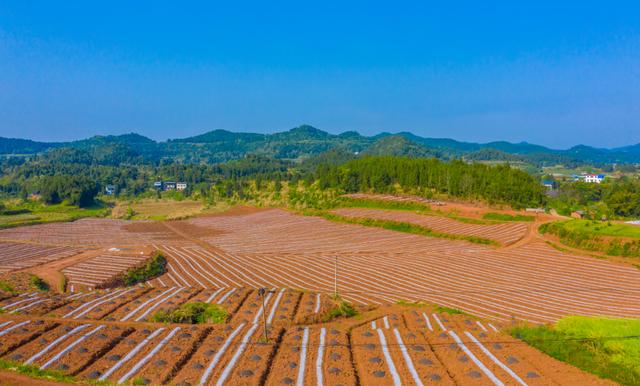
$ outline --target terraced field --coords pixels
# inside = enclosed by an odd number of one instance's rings
[[[288,384],[309,385],[367,385],[415,383],[499,385],[515,384],[526,385],[580,384],[591,385],[612,384],[554,360],[503,333],[501,324],[466,316],[436,312],[428,306],[414,307],[387,306],[365,312],[356,319],[330,323],[309,323],[309,317],[334,305],[321,294],[302,293],[285,289],[273,289],[267,293],[264,309],[256,292],[245,288],[222,288],[195,292],[187,301],[197,299],[224,304],[235,293],[240,300],[229,302],[231,313],[228,323],[216,325],[160,324],[141,323],[144,319],[115,318],[126,306],[143,305],[129,314],[136,315],[157,305],[167,304],[167,296],[154,296],[154,290],[133,288],[73,295],[66,299],[68,307],[62,304],[48,315],[35,317],[28,311],[0,316],[0,355],[3,359],[90,380],[143,384],[272,385]],[[98,315],[90,313],[106,299],[118,304],[113,311]],[[34,297],[27,294],[8,301],[32,301]],[[180,302],[175,302],[168,308],[176,308]],[[117,296],[129,292],[135,296]]]
[[[70,292],[56,295],[37,291],[19,295],[0,295],[0,358],[58,371],[85,379],[127,383],[144,383],[257,385],[412,384],[609,384],[543,355],[503,332],[515,323],[549,323],[569,314],[640,317],[640,272],[632,267],[557,251],[538,238],[527,238],[506,247],[484,246],[463,241],[429,237],[348,224],[273,209],[196,218],[182,222],[159,223],[106,220],[82,220],[67,224],[52,224],[0,231],[8,273],[63,262]],[[107,288],[112,277],[141,262],[138,256],[105,252],[121,245],[147,251],[162,250],[168,261],[165,274],[128,288]],[[152,323],[157,312],[171,313],[190,303],[212,303],[226,312],[226,323],[194,325]],[[342,298],[361,311],[356,318],[327,322],[337,307],[329,296],[337,288]],[[520,236],[520,228],[510,222],[503,233],[488,232],[508,244]],[[470,316],[443,314],[427,304],[436,304],[465,311]],[[396,305],[397,301],[424,302],[428,305],[407,307]],[[448,231],[473,232],[475,228],[458,228]],[[269,289],[261,298],[258,288]],[[377,214],[368,212],[357,212],[366,217]],[[73,265],[63,260],[72,255]],[[96,254],[98,245],[104,253]]]
[[[506,322],[514,319],[540,323],[552,322],[568,314],[640,317],[640,273],[637,269],[591,258],[573,255],[557,251],[538,239],[514,248],[497,248],[444,239],[432,238],[361,226],[333,223],[320,218],[299,216],[280,210],[269,210],[242,216],[219,216],[192,219],[192,223],[221,230],[219,234],[192,241],[194,245],[174,246],[161,244],[156,246],[166,252],[171,262],[168,274],[150,283],[155,286],[191,286],[204,288],[212,285],[227,286],[284,287],[322,292],[333,292],[337,257],[338,285],[345,299],[362,304],[394,303],[399,300],[426,301],[460,309],[478,316]]]
[[[53,246],[32,244],[9,242],[0,242],[0,273],[3,273],[32,267],[74,255],[80,251],[79,249],[65,246]]]
[[[0,241],[10,241],[36,243],[46,245],[59,245],[79,247],[147,245],[156,242],[168,241],[179,242],[180,238],[165,228],[160,223],[144,222],[133,222],[121,220],[87,218],[65,223],[52,223],[6,229],[0,230]]]
[[[81,288],[85,287],[90,290],[97,288],[103,288],[111,285],[118,280],[120,275],[130,269],[138,266],[142,264],[147,260],[148,256],[131,254],[113,254],[105,253],[99,255],[66,267],[61,271],[67,279],[67,282],[73,292],[74,288]]]
[[[496,241],[504,245],[512,244],[524,237],[530,224],[515,222],[488,225],[464,223],[450,218],[439,216],[433,216],[418,214],[412,212],[374,209],[348,208],[341,208],[332,212],[342,216],[353,218],[365,218],[415,224],[439,232],[455,235],[474,236]]]

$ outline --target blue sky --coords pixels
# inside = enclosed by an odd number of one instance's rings
[[[410,131],[418,135],[484,142],[496,140],[526,141],[563,149],[579,143],[604,147],[621,146],[640,142],[640,4],[632,2],[559,1],[513,2],[402,2],[351,1],[293,2],[83,2],[76,2],[0,1],[0,136],[24,137],[42,140],[70,140],[98,134],[116,134],[134,131],[159,140],[197,134],[219,128],[237,131],[278,132],[305,123],[335,133],[353,129],[367,135],[385,131]]]

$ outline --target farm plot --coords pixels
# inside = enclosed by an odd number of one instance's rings
[[[130,288],[121,288],[113,290],[88,292],[71,295],[69,303],[49,312],[46,316],[50,317],[70,319],[71,320],[92,319],[96,320],[104,318],[123,305],[136,299],[146,293],[150,289],[142,287],[132,287]]]
[[[330,327],[297,327],[289,330],[284,336],[266,383],[268,385],[296,384],[301,385],[351,385],[356,384],[355,372],[351,364],[351,356],[346,333]]]
[[[57,370],[70,375],[78,373],[89,365],[96,358],[101,356],[124,337],[130,333],[132,329],[119,326],[114,326],[87,324],[64,323],[6,355],[4,359],[9,359],[23,364],[36,366],[41,369]]]
[[[242,385],[259,385],[267,372],[270,360],[277,347],[276,343],[284,330],[274,328],[269,330],[267,343],[265,341],[262,332],[258,325],[241,324],[232,328],[215,329],[210,336],[205,339],[196,352],[174,379],[175,383],[186,382],[191,384]]]
[[[495,384],[522,385],[576,384],[607,385],[612,383],[584,373],[542,354],[505,334],[499,332],[486,323],[463,315],[451,315],[426,309],[404,313],[410,325],[423,325],[418,329],[391,324],[391,315],[364,325],[354,330],[352,348],[361,379],[366,383],[398,384],[409,379],[418,384],[423,381],[436,381],[443,384],[485,385]]]
[[[434,351],[445,364],[453,378],[460,383],[467,382],[470,378],[477,380],[487,378],[493,381],[497,380],[507,384],[526,384],[533,385],[566,384],[613,385],[613,383],[582,372],[577,369],[557,361],[506,335],[498,332],[479,321],[473,320],[463,315],[451,315],[440,313],[431,313],[433,332],[430,328],[424,331],[426,337]]]
[[[82,372],[84,377],[102,381],[108,380],[113,382],[122,383],[134,381],[142,381],[146,384],[163,384],[169,381],[178,367],[190,356],[195,344],[202,340],[203,336],[207,333],[206,329],[195,327],[171,327],[167,326],[155,329],[139,329],[128,336]]]
[[[408,332],[400,326],[390,326],[389,317],[385,316],[384,318],[359,327],[352,332],[352,347],[354,359],[361,381],[365,384],[398,384],[405,380],[411,380],[417,384],[433,382],[440,384],[451,385],[455,384],[444,365],[432,350],[428,343],[420,333]],[[470,383],[460,383],[465,385]]]
[[[104,288],[116,285],[121,278],[122,274],[128,270],[144,264],[148,256],[132,254],[127,255],[123,254],[113,254],[105,253],[99,255],[64,268],[62,272],[65,276],[70,287],[72,286],[78,290],[84,288],[90,290],[98,288]]]
[[[400,253],[412,248],[425,248],[436,252],[458,247],[463,248],[468,247],[468,243],[424,237],[414,235],[355,225],[335,223],[318,217],[300,216],[276,208],[242,216],[222,216],[195,218],[187,221],[195,225],[206,226],[223,231],[219,234],[202,239],[230,253],[259,253],[264,251],[282,253],[329,253],[386,251],[392,253]]]
[[[296,315],[294,319],[296,324],[312,324],[321,322],[324,317],[329,311],[335,307],[334,302],[325,294],[309,292],[306,292],[302,294]]]
[[[192,288],[180,287],[169,287],[171,288],[153,290],[146,292],[141,296],[137,297],[108,315],[105,320],[137,322],[149,320],[154,314],[160,311],[169,311],[174,309],[191,298],[196,295],[199,291]]]
[[[424,301],[458,309],[502,323],[523,320],[538,323],[553,322],[568,314],[640,317],[640,272],[636,269],[591,258],[559,252],[542,242],[534,242],[508,249],[500,249],[458,241],[431,238],[347,224],[335,224],[320,218],[298,216],[279,210],[268,210],[243,216],[217,216],[214,223],[211,218],[192,219],[202,225],[207,223],[226,232],[205,239],[217,248],[206,249],[201,246],[187,246],[178,248],[183,255],[182,266],[196,278],[201,274],[186,263],[187,259],[206,259],[213,268],[208,273],[219,280],[249,287],[289,288],[326,293],[333,292],[335,267],[337,262],[339,291],[342,297],[354,303],[369,304],[394,303],[401,300]],[[189,276],[174,263],[174,275]],[[282,242],[282,235],[287,235],[287,242]]]
[[[50,245],[77,246],[103,246],[148,245],[154,242],[180,242],[182,238],[162,226],[152,225],[132,226],[132,224],[148,223],[109,219],[86,218],[66,223],[53,223],[13,228],[0,230],[0,240],[7,241],[20,241]]]
[[[32,267],[74,255],[80,252],[80,249],[62,246],[51,246],[9,242],[0,242],[0,273],[8,272]]]
[[[199,302],[220,305],[231,316],[237,313],[238,309],[243,305],[248,296],[252,291],[248,288],[240,288],[234,287],[232,288],[226,287],[215,289],[211,289],[203,290],[189,300],[188,303],[195,302]]]
[[[480,224],[473,224],[461,222],[450,218],[439,216],[432,216],[404,211],[383,210],[377,209],[345,208],[340,208],[332,212],[342,216],[354,218],[362,218],[391,221],[409,223],[417,225],[440,232],[454,235],[475,236],[497,241],[504,245],[512,244],[524,237],[529,225],[516,222],[484,225]]]
[[[43,315],[68,303],[73,301],[84,294],[70,294],[54,295],[35,292],[37,293],[24,294],[7,299],[0,303],[0,309],[9,314],[21,314],[37,316]]]
[[[245,323],[258,324],[263,323],[263,319],[269,325],[280,322],[290,321],[292,320],[300,298],[300,293],[284,289],[277,289],[273,288],[265,294],[264,299],[259,295],[257,291],[251,291],[243,304],[232,319],[232,324]]]
[[[59,324],[54,322],[41,320],[33,320],[29,319],[25,320],[20,320],[2,319],[0,322],[0,357],[27,343],[38,337],[44,333],[56,327]]]

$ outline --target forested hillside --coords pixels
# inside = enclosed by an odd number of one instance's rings
[[[555,165],[561,164],[570,167],[581,165],[601,165],[615,163],[640,163],[640,144],[614,149],[599,149],[581,145],[565,150],[556,150],[528,143],[491,142],[483,144],[457,141],[452,139],[426,138],[406,132],[396,134],[384,133],[369,137],[350,131],[334,135],[308,125],[303,125],[287,131],[272,134],[236,133],[224,130],[215,130],[196,136],[159,142],[134,133],[115,136],[96,136],[82,140],[64,143],[48,143],[17,139],[0,138],[0,155],[12,155],[29,156],[60,148],[73,149],[79,153],[75,157],[86,155],[100,164],[133,163],[161,164],[166,163],[214,163],[243,158],[249,154],[257,154],[275,158],[300,161],[327,151],[338,149],[353,153],[363,153],[371,155],[392,155],[417,157],[434,156],[443,159],[462,158],[472,160],[495,161],[518,161],[536,166]]]

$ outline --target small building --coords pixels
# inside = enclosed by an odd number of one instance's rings
[[[176,190],[176,182],[175,182],[168,181],[163,183],[164,189],[166,191]]]
[[[113,185],[106,185],[105,190],[106,195],[114,195],[116,191],[116,187]]]
[[[604,174],[589,174],[585,175],[585,182],[590,183],[600,183],[604,180],[605,176]]]
[[[544,180],[543,182],[542,180],[542,185],[548,190],[555,190],[557,186],[557,184],[555,181],[551,180]]]
[[[571,216],[573,218],[575,218],[580,219],[585,217],[586,212],[582,210],[578,210],[573,212],[572,211]]]
[[[585,173],[578,175],[574,175],[573,177],[575,181],[583,181],[587,183],[600,183],[605,179],[605,175],[603,174],[592,174]]]
[[[153,185],[155,189],[160,190],[163,188],[163,182],[161,181],[155,181]]]
[[[176,185],[176,189],[179,191],[184,191],[187,187],[187,183],[183,182],[178,182]]]

